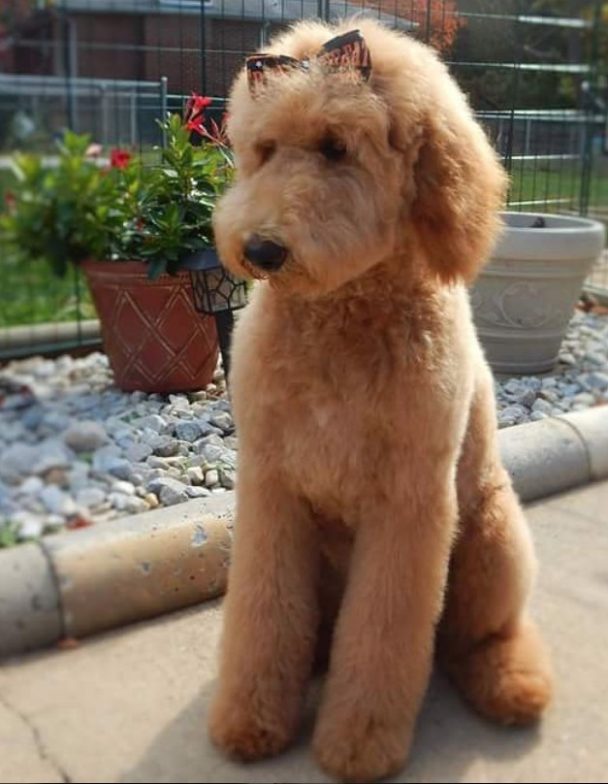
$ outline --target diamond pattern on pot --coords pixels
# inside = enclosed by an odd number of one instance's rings
[[[217,335],[213,318],[199,314],[194,308],[190,279],[188,273],[181,273],[175,277],[163,276],[154,281],[147,280],[145,264],[129,262],[113,265],[113,275],[108,275],[108,263],[89,262],[84,266],[102,322],[104,344],[114,372],[117,385],[123,389],[161,392],[202,389],[209,383],[217,362]]]
[[[163,339],[172,350],[177,353],[184,349],[185,340],[184,323],[185,319],[192,320],[192,302],[190,298],[190,293],[183,288],[173,292],[171,299],[166,305],[161,314],[157,323],[158,331],[162,335]]]
[[[122,291],[116,302],[112,328],[117,334],[117,339],[121,340],[126,354],[131,354],[137,346],[141,345],[146,333],[147,323],[146,317],[142,314],[139,306],[137,302],[133,301],[129,291]]]

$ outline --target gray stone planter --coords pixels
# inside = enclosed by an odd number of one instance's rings
[[[493,371],[504,373],[536,373],[550,370],[557,360],[559,349],[585,278],[604,247],[605,231],[602,223],[581,218],[527,213],[504,213],[505,229],[495,248],[490,262],[482,272],[471,292],[471,300],[477,331]],[[533,228],[535,221],[543,225]]]

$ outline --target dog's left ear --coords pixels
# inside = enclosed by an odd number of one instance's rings
[[[503,207],[508,178],[483,130],[475,120],[463,96],[447,95],[446,107],[440,106],[423,121],[421,142],[414,170],[416,192],[411,210],[413,226],[432,270],[448,283],[459,278],[470,282],[488,258],[500,227],[499,210]]]

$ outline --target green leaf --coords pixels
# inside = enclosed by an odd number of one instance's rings
[[[18,525],[10,520],[5,520],[0,522],[0,548],[6,548],[14,546],[19,542],[18,530]]]
[[[90,138],[67,131],[58,146],[59,158],[57,167],[45,168],[40,156],[16,156],[12,163],[16,178],[14,188],[15,202],[10,212],[0,215],[0,242],[3,254],[23,262],[48,262],[58,275],[65,275],[70,263],[77,263],[86,256],[104,259],[138,258],[149,261],[149,274],[154,278],[165,271],[176,272],[186,252],[209,246],[212,240],[211,217],[217,198],[232,179],[233,167],[222,150],[210,144],[193,145],[179,115],[170,115],[163,124],[168,144],[161,156],[162,164],[151,164],[147,153],[135,157],[126,169],[103,170],[85,157]]]

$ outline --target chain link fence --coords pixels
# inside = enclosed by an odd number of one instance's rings
[[[121,146],[147,151],[160,142],[155,119],[180,107],[192,90],[223,100],[245,56],[264,44],[272,35],[301,18],[332,21],[359,13],[372,16],[437,48],[471,101],[511,174],[510,209],[594,215],[605,221],[608,217],[608,163],[606,144],[606,80],[608,3],[578,0],[246,0],[5,0],[0,11],[0,191],[11,188],[10,154],[17,149],[41,151],[52,158],[54,141],[66,127],[87,134],[107,148]],[[98,339],[92,306],[76,273],[71,280],[58,281],[42,268],[18,269],[13,260],[0,257],[0,359],[39,351],[65,350],[93,344]],[[590,279],[597,293],[608,293],[608,265],[602,264]]]

